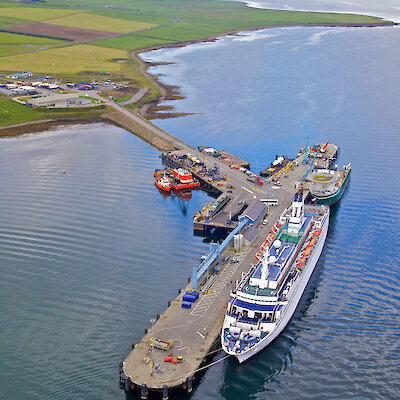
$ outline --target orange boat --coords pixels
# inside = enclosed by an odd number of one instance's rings
[[[200,186],[200,182],[199,181],[194,179],[191,172],[188,171],[181,168],[177,169],[173,169],[173,177],[175,178],[171,185],[173,189],[178,190],[192,188],[196,188]]]
[[[171,183],[169,179],[165,177],[157,177],[159,178],[155,178],[155,185],[161,190],[166,192],[170,192],[171,188]]]

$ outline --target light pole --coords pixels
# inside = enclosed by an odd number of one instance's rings
[[[154,344],[153,329],[154,323],[157,321],[153,318],[151,318],[150,321],[151,325],[152,323],[151,330],[152,347],[151,349],[152,361],[152,367],[154,370]]]

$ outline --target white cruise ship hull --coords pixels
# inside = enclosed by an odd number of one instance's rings
[[[233,354],[230,352],[227,353],[235,356],[241,364],[242,363],[252,357],[265,348],[273,341],[276,339],[286,326],[292,317],[298,305],[322,252],[328,231],[329,223],[329,213],[323,226],[321,227],[322,231],[319,239],[304,268],[302,273],[299,278],[293,286],[287,303],[283,308],[281,316],[277,322],[276,326],[269,333],[265,338],[245,352],[237,353]]]

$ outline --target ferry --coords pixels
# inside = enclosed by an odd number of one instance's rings
[[[313,202],[318,205],[332,205],[341,199],[349,181],[351,170],[351,162],[343,167],[342,171],[330,169],[316,169],[309,174],[306,178],[311,182],[310,189],[310,193]]]
[[[291,206],[282,213],[279,219],[272,228],[255,257],[250,269],[235,289],[231,291],[221,335],[222,348],[226,353],[235,356],[241,364],[268,346],[282,331],[286,326],[294,313],[307,285],[322,251],[326,238],[329,224],[330,208],[326,206],[310,205],[304,205],[303,193],[299,192],[295,196]]]

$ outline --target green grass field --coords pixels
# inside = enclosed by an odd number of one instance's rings
[[[0,117],[0,126],[5,126],[14,124],[21,123],[43,119],[36,111],[25,106],[3,97],[0,97],[0,110],[1,108]]]
[[[128,20],[124,20],[88,13],[81,13],[43,21],[45,23],[80,28],[119,33],[126,33],[146,29],[155,25],[153,24]]]
[[[69,118],[93,118],[100,117],[107,109],[107,107],[103,105],[95,108],[75,109],[34,109],[18,103],[8,98],[0,97],[0,126],[6,126],[23,123],[48,119]]]

